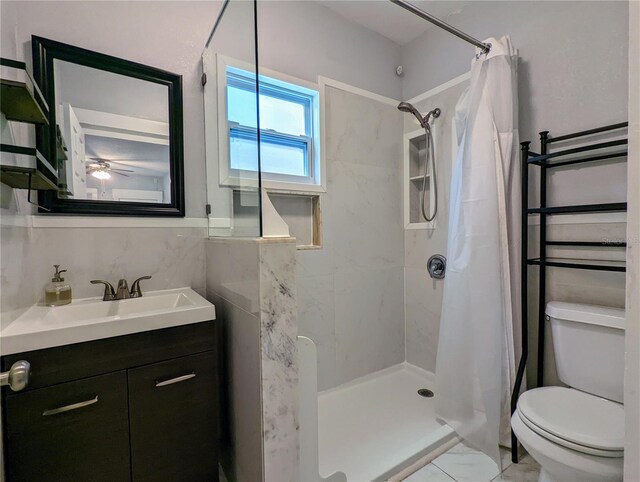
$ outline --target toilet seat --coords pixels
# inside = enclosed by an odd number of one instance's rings
[[[519,397],[517,409],[518,416],[526,426],[539,435],[557,444],[587,454],[605,457],[624,457],[624,409],[622,405],[574,389],[561,387],[543,387],[525,392]]]

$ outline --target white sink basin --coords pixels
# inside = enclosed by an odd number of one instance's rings
[[[116,301],[104,301],[100,298],[89,298],[74,300],[71,304],[58,307],[33,306],[0,332],[0,353],[4,355],[129,334],[211,320],[215,319],[215,307],[190,288],[173,289],[145,292],[143,297]]]

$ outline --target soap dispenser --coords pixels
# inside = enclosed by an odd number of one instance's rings
[[[45,304],[48,306],[59,306],[71,303],[72,299],[72,292],[70,284],[66,282],[62,277],[61,274],[68,270],[59,270],[60,265],[54,265],[55,269],[55,274],[52,280],[52,282],[45,287]]]

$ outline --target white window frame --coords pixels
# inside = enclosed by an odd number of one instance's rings
[[[311,192],[326,192],[326,181],[325,166],[321,154],[321,116],[320,112],[321,108],[320,90],[316,84],[268,69],[260,68],[260,82],[269,81],[281,82],[294,85],[303,89],[312,97],[311,128],[312,135],[308,138],[309,176],[297,176],[265,172],[261,173],[262,187],[271,190],[281,190]],[[230,129],[235,127],[228,122],[227,111],[227,66],[254,73],[255,68],[252,64],[218,54],[216,58],[217,76],[219,176],[219,185],[234,187],[253,185],[257,182],[255,171],[242,171],[230,168]],[[261,135],[269,135],[269,131],[261,129]]]

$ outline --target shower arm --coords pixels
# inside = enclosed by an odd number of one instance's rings
[[[487,54],[491,48],[491,44],[482,42],[435,17],[415,6],[403,0],[389,0],[393,3],[441,28],[469,43],[470,43],[481,49],[484,54]]]

